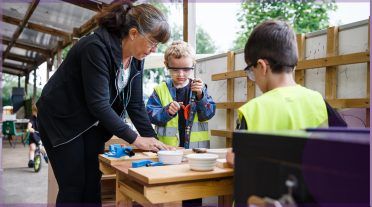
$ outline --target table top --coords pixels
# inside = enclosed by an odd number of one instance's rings
[[[151,167],[130,168],[130,164],[115,165],[114,168],[118,171],[128,175],[145,184],[160,184],[177,182],[188,181],[211,179],[219,178],[232,177],[235,171],[231,168],[222,168],[214,167],[214,171],[209,171],[203,172],[190,170],[189,164],[184,163],[179,165],[170,165]]]
[[[107,155],[101,154],[99,156],[99,160],[104,163],[110,165],[114,165],[121,164],[124,162],[130,162],[140,160],[146,160],[158,161],[158,157],[156,153],[148,152],[136,152],[134,156],[130,157],[128,156],[124,156],[119,158],[109,157]]]

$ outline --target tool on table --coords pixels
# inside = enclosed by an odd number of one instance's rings
[[[206,153],[207,151],[207,149],[205,148],[193,148],[192,151],[196,153]]]
[[[109,152],[105,153],[108,157],[112,157],[119,158],[123,156],[127,156],[131,157],[135,155],[135,154],[132,147],[126,146],[122,144],[112,144],[110,145],[109,146]]]
[[[147,166],[145,167],[157,166],[161,166],[165,165],[161,162],[156,162],[149,160],[138,160],[140,161],[136,161],[132,162],[132,168],[144,167]]]

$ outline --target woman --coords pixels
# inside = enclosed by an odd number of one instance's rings
[[[98,154],[103,153],[105,143],[113,134],[141,149],[155,151],[169,148],[154,138],[156,136],[146,112],[142,98],[143,90],[142,86],[143,60],[146,56],[155,51],[159,42],[165,43],[170,38],[170,29],[165,17],[160,11],[151,5],[145,4],[134,6],[128,1],[118,0],[111,4],[108,8],[104,8],[97,18],[98,28],[94,33],[79,40],[71,49],[66,58],[44,88],[41,96],[37,104],[39,111],[38,115],[41,138],[47,151],[59,188],[57,199],[57,204],[64,203],[77,204],[81,203],[100,204],[100,179],[102,174],[99,170]],[[140,135],[131,129],[125,122],[125,115],[128,114]]]

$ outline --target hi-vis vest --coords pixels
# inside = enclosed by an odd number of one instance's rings
[[[303,87],[299,85],[295,86],[283,87],[269,91],[262,95],[248,102],[238,109],[238,115],[240,122],[244,116],[249,131],[266,131],[300,129],[310,128],[322,126],[328,126],[328,116],[325,102],[320,93]]]
[[[179,146],[179,142],[178,119],[178,114],[173,118],[167,122],[165,127],[161,126],[156,126],[156,130],[159,140],[165,144],[173,146]],[[197,112],[194,118],[194,120],[191,131],[190,138],[190,143],[194,142],[207,141],[209,140],[208,129],[208,122],[199,122]],[[163,82],[154,88],[160,100],[163,107],[171,103],[173,99],[165,82]]]

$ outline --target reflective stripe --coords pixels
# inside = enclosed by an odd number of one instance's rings
[[[190,146],[189,147],[190,149],[195,148],[210,148],[210,141],[208,140],[206,141],[200,141],[194,142],[190,142]]]
[[[191,131],[194,132],[204,131],[208,131],[208,123],[206,122],[196,122],[196,123],[194,122],[192,126],[192,127]]]
[[[173,127],[157,127],[156,131],[157,131],[158,136],[176,136],[178,129]],[[191,131],[193,132],[208,131],[208,123],[206,122],[196,122],[198,123],[193,123],[192,129]]]
[[[160,136],[172,136],[172,137],[176,136],[177,132],[178,132],[178,128],[170,127],[158,127],[157,125],[156,129],[157,135]]]

